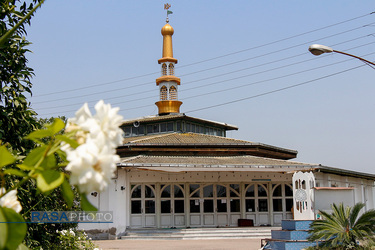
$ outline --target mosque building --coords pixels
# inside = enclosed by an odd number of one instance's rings
[[[344,199],[349,204],[360,202],[366,203],[366,209],[374,208],[373,189],[375,175],[318,165],[292,161],[297,155],[297,151],[256,142],[227,138],[227,131],[239,129],[233,125],[185,115],[180,110],[182,104],[177,93],[182,80],[175,76],[178,61],[173,55],[172,38],[174,30],[168,21],[161,29],[163,40],[162,58],[158,60],[161,70],[161,76],[156,79],[160,99],[155,103],[158,108],[158,114],[125,121],[122,126],[124,132],[124,144],[116,149],[121,159],[117,167],[116,175],[106,191],[97,195],[89,195],[89,200],[101,211],[113,211],[113,224],[86,224],[79,227],[86,229],[112,230],[112,234],[123,235],[128,229],[147,228],[163,228],[238,227],[240,219],[250,220],[254,226],[279,226],[282,220],[295,218],[305,209],[310,210],[315,217],[317,209],[333,202],[332,192],[337,199]],[[293,175],[298,172],[309,173],[312,177],[311,181],[293,181]]]

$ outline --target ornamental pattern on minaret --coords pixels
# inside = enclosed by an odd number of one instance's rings
[[[161,76],[156,79],[156,85],[159,86],[159,101],[155,103],[158,107],[159,111],[158,112],[159,115],[165,115],[175,113],[180,113],[179,109],[182,103],[181,101],[178,101],[178,85],[180,85],[180,78],[175,76],[175,64],[177,64],[177,59],[173,58],[172,35],[174,34],[174,30],[169,23],[168,16],[167,19],[166,24],[162,27],[161,32],[163,39],[163,47],[162,58],[157,61],[161,66]],[[167,11],[168,14],[172,13],[171,11]],[[169,10],[170,4],[168,8]]]

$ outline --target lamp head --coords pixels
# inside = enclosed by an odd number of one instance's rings
[[[309,50],[312,54],[317,56],[322,54],[325,53],[329,53],[333,52],[333,49],[327,46],[316,44],[314,44],[309,46]]]

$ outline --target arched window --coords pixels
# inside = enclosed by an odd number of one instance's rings
[[[176,87],[172,86],[171,86],[169,91],[170,99],[171,100],[177,100],[177,91]]]
[[[167,75],[167,66],[164,62],[162,65],[162,75]]]
[[[174,75],[174,64],[170,63],[169,66],[169,73],[170,75]]]
[[[166,86],[162,86],[160,89],[160,100],[167,100],[167,88]]]

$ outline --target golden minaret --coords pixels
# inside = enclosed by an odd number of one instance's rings
[[[156,85],[159,86],[160,100],[155,103],[158,108],[158,115],[164,115],[174,113],[180,113],[179,109],[182,103],[181,101],[178,101],[178,85],[180,85],[180,78],[176,77],[174,72],[175,64],[177,64],[177,59],[173,58],[172,35],[174,34],[174,30],[169,23],[168,16],[165,24],[160,31],[163,36],[163,49],[162,58],[158,60],[158,63],[161,64],[161,76],[156,79]]]

